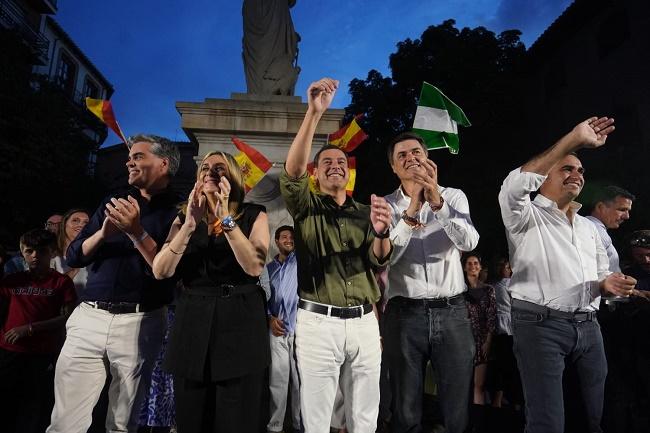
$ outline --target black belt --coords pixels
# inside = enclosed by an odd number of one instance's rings
[[[365,304],[360,306],[348,307],[339,307],[314,303],[306,300],[300,299],[298,303],[298,307],[307,311],[343,319],[359,318],[373,310],[372,304]]]
[[[123,314],[143,312],[149,312],[161,308],[163,305],[148,305],[135,303],[121,302],[90,301],[84,301],[85,304],[93,308],[107,311],[112,314]]]
[[[191,287],[187,289],[187,293],[191,295],[195,295],[211,297],[229,298],[236,295],[241,295],[262,290],[261,286],[254,284],[233,285],[231,284],[220,284],[222,285],[207,287]]]
[[[567,312],[553,309],[530,302],[517,299],[512,299],[512,307],[515,309],[533,313],[539,314],[544,318],[559,318],[579,322],[592,321],[596,319],[597,311],[583,311]]]
[[[412,307],[437,308],[446,308],[450,306],[456,306],[465,305],[465,298],[464,294],[459,294],[451,297],[433,298],[410,298],[399,296],[394,297],[390,299],[389,303],[394,303],[400,305]]]

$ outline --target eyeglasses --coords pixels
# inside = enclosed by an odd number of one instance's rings
[[[642,246],[644,247],[650,245],[650,235],[639,235],[630,239],[629,244],[631,246]]]
[[[45,229],[55,227],[57,227],[62,223],[58,222],[47,221],[44,225],[44,227]]]

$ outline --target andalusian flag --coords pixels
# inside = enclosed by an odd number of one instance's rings
[[[249,145],[242,141],[234,137],[231,138],[233,143],[238,149],[241,152],[234,156],[240,167],[243,173],[246,192],[250,191],[264,176],[267,171],[272,167],[272,163],[259,152]]]
[[[87,108],[97,117],[110,128],[111,128],[122,141],[129,146],[127,141],[115,117],[112,107],[111,102],[107,100],[103,100],[86,97],[85,99]]]
[[[451,154],[458,154],[459,148],[458,125],[468,127],[470,124],[462,109],[453,102],[436,87],[424,81],[413,125],[413,131],[420,135],[424,140],[428,149],[448,148]]]
[[[365,140],[368,136],[361,128],[357,121],[363,117],[363,113],[354,117],[350,123],[334,133],[328,135],[328,144],[331,144],[341,148],[344,152],[350,152],[356,148],[359,144]]]
[[[352,196],[354,190],[356,178],[356,161],[355,157],[348,157],[348,161],[349,179],[346,185],[346,193],[348,196]],[[319,193],[320,191],[316,182],[315,169],[313,162],[310,162],[307,167],[307,170],[310,176],[309,180],[310,190],[315,193]]]

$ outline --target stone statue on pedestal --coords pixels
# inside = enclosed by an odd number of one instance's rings
[[[291,17],[290,10],[295,4],[297,0],[244,0],[242,9],[244,33],[243,40],[243,59],[247,85],[247,93],[263,95],[286,95],[293,96],[296,83],[300,69],[297,65],[299,36],[295,31]]]

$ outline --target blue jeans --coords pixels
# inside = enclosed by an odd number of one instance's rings
[[[563,433],[565,425],[562,380],[565,362],[575,363],[587,419],[587,426],[590,433],[602,433],[600,423],[603,409],[604,389],[607,367],[600,327],[597,320],[580,322],[565,319],[545,317],[540,314],[513,308],[512,317],[514,340],[514,350],[521,376],[526,406],[526,433]]]
[[[473,373],[473,361],[475,349],[467,308],[464,303],[443,308],[432,308],[397,297],[389,301],[384,318],[384,348],[388,366],[393,397],[394,411],[391,423],[392,433],[421,432],[423,386],[426,363],[430,360],[435,373],[447,433],[461,433],[467,428],[470,393],[470,385]]]

